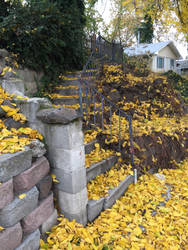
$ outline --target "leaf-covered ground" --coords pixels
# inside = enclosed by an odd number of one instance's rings
[[[59,218],[59,224],[52,228],[46,243],[41,240],[41,249],[95,249],[99,250],[122,249],[188,249],[188,183],[187,179],[188,169],[188,117],[185,104],[166,77],[152,74],[146,77],[137,77],[130,73],[124,74],[120,66],[114,65],[105,65],[97,89],[127,113],[133,115],[133,135],[135,159],[135,167],[143,174],[136,185],[131,185],[123,197],[110,209],[105,210],[96,220],[85,228],[74,221],[70,222],[61,214]],[[130,148],[128,132],[128,121],[122,116],[121,121],[121,146],[122,154],[117,163],[111,170],[89,182],[87,186],[89,199],[97,200],[108,195],[108,190],[117,186],[128,174],[132,174],[130,167]],[[86,156],[86,167],[107,157],[111,154],[118,154],[119,117],[116,111],[112,109],[112,137],[111,135],[109,117],[109,106],[105,105],[104,112],[105,128],[103,132],[99,127],[94,130],[90,129],[85,132],[85,144],[97,139],[96,149]],[[95,111],[97,123],[101,124],[101,104],[96,102]],[[165,176],[165,180],[160,180],[156,177],[147,173],[150,168],[154,169]],[[94,113],[91,104],[89,115],[92,121]]]
[[[178,165],[178,169],[161,170],[159,173],[165,175],[165,180],[160,180],[154,176],[150,175],[143,175],[136,185],[131,185],[128,190],[122,198],[116,202],[114,206],[110,209],[105,210],[93,223],[84,228],[82,225],[78,224],[74,221],[70,222],[62,215],[58,218],[59,224],[53,227],[52,231],[49,235],[46,244],[41,239],[41,250],[46,249],[84,249],[89,250],[95,249],[99,250],[116,249],[130,249],[134,250],[147,249],[166,249],[170,250],[179,249],[187,250],[188,246],[188,159],[187,159]],[[168,188],[170,191],[167,197]]]

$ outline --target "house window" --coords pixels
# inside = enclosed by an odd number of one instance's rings
[[[157,68],[162,69],[164,68],[164,58],[160,57],[157,57]]]
[[[175,60],[174,59],[170,59],[170,68],[173,69],[174,67]]]

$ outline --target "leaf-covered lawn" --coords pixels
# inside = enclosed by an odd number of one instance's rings
[[[105,210],[94,222],[85,228],[74,221],[70,222],[61,215],[59,218],[59,224],[53,227],[45,244],[41,239],[41,250],[46,249],[94,249],[100,250],[101,249],[139,249],[166,249],[170,250],[179,249],[188,249],[188,159],[187,159],[179,165],[178,169],[161,170],[160,173],[165,175],[165,180],[162,181],[151,175],[145,175],[141,177],[136,185],[131,185],[128,190],[122,198],[116,202],[114,206],[110,209]],[[170,199],[166,202],[166,192],[170,186]]]

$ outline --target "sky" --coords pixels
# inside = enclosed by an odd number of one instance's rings
[[[96,6],[96,8],[102,16],[106,24],[108,24],[110,20],[110,16],[111,2],[110,0],[98,0],[98,3],[97,1],[95,8]],[[171,40],[172,40],[180,53],[184,59],[187,55],[187,44],[182,42],[181,43],[174,40],[173,39],[173,38],[168,39]]]

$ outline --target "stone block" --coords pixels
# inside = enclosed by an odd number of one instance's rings
[[[36,208],[29,214],[22,219],[22,225],[23,231],[26,235],[26,233],[30,233],[37,229],[42,223],[48,219],[53,212],[54,211],[53,194],[51,193],[48,197],[41,202],[40,205]]]
[[[41,228],[41,233],[43,234],[50,231],[53,226],[57,224],[57,211],[55,208],[54,211],[46,221],[42,224],[40,230]]]
[[[0,250],[13,250],[18,246],[19,246],[22,240],[22,229],[20,223],[17,224],[4,230],[0,232]]]
[[[20,245],[14,250],[38,250],[40,246],[40,233],[39,229],[30,234],[25,237],[22,242],[21,245]]]
[[[83,225],[84,226],[86,226],[88,220],[87,219],[87,209],[85,209],[77,213],[73,214],[69,213],[70,212],[65,212],[63,213],[65,217],[66,218],[70,221],[75,220],[77,220],[75,221]]]
[[[52,180],[51,176],[47,176],[43,178],[37,185],[37,187],[39,191],[39,198],[40,200],[46,198],[49,194],[51,190],[52,186]]]
[[[88,221],[91,222],[96,218],[97,218],[103,209],[104,202],[104,198],[102,198],[98,200],[88,200],[87,211],[88,217]]]
[[[39,158],[38,158],[36,162],[32,164],[32,167],[21,173],[13,178],[15,192],[24,192],[30,189],[35,185],[44,177],[47,175],[50,169],[49,163],[47,159],[43,156]]]
[[[45,124],[38,120],[34,121],[36,122],[28,122],[28,126],[33,129],[35,129],[44,136],[45,136]]]
[[[30,98],[26,100],[20,100],[16,101],[17,104],[20,109],[20,112],[24,114],[26,117],[28,122],[35,122],[37,120],[38,122],[37,113],[40,109],[42,109],[49,108],[53,106],[47,98],[38,98],[34,97],[36,98]]]
[[[58,201],[60,209],[62,213],[77,214],[81,213],[80,212],[85,210],[87,205],[88,200],[87,197],[87,190],[85,187],[83,190],[78,193],[74,194],[67,193],[60,190],[58,190]]]
[[[10,94],[13,94],[18,91],[22,93],[23,94],[25,93],[24,84],[25,83],[21,80],[16,78],[10,78],[12,79],[7,79],[2,81],[2,88]]]
[[[11,178],[10,180],[0,185],[0,209],[2,209],[4,207],[13,200],[14,196],[13,191],[13,181]]]
[[[32,153],[30,149],[25,149],[27,150],[17,152],[13,154],[6,154],[0,155],[0,182],[5,182],[15,176],[19,174],[27,169],[31,167],[32,155]]]
[[[67,193],[74,194],[78,193],[86,187],[86,170],[85,168],[81,168],[73,171],[69,171],[69,172],[59,169],[56,168],[51,171],[56,175],[56,177],[59,182],[60,183],[55,183],[55,187],[60,190]]]
[[[35,158],[39,158],[43,156],[46,152],[45,144],[43,143],[38,139],[33,139],[35,140],[32,140],[30,144],[27,146],[31,149],[32,153],[32,157]]]
[[[0,225],[4,227],[10,227],[17,223],[23,218],[33,211],[37,206],[38,202],[38,197],[39,193],[36,187],[33,187],[31,190],[25,193],[26,195],[25,197],[21,199],[18,197],[17,197],[10,203],[2,209],[0,211]]]
[[[53,148],[50,144],[48,148],[49,159],[52,167],[62,169],[66,171],[75,170],[80,168],[85,167],[85,161],[84,146],[80,146],[77,148],[75,148],[68,150],[61,148],[56,148],[58,147]]]
[[[104,161],[98,162],[96,163],[91,165],[90,167],[86,169],[87,181],[87,183],[91,180],[95,178],[97,176],[101,174],[101,169],[104,168],[105,164],[107,164],[106,160],[102,160]]]
[[[70,149],[77,148],[81,146],[83,146],[83,140],[84,138],[82,130],[82,124],[81,120],[77,120],[67,125],[51,124],[47,124],[45,128],[45,132],[47,145],[51,145],[51,147],[66,149]]]
[[[104,209],[111,208],[113,204],[114,204],[116,200],[120,198],[125,192],[127,190],[128,186],[134,182],[134,177],[130,175],[128,176],[121,182],[119,186],[111,190],[109,190],[109,196],[106,197],[104,201]]]

